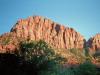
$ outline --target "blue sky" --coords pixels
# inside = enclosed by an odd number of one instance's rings
[[[2,34],[6,32],[9,32],[12,26],[16,23],[18,19],[23,18],[27,18],[29,16],[38,15],[46,17],[52,19],[54,21],[69,27],[75,28],[74,29],[79,32],[87,39],[92,36],[95,35],[95,34],[100,32],[100,0],[0,0],[0,34]]]

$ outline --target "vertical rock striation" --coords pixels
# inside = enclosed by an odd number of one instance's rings
[[[49,19],[41,17],[42,16],[32,16],[34,17],[30,17],[26,19],[21,19],[12,27],[11,32],[4,34],[1,36],[0,37],[0,51],[11,50],[17,49],[16,48],[18,44],[18,42],[21,42],[17,39],[28,40],[40,40],[40,39],[45,41],[55,48],[60,49],[68,49],[75,48],[82,49],[84,46],[84,41],[85,41],[84,37],[74,30],[73,28],[65,27],[62,25],[54,22]],[[7,46],[5,45],[4,45],[3,41],[4,43],[4,39],[10,39],[10,41],[11,42],[7,43],[9,40],[6,40]],[[10,47],[12,48],[14,49],[10,49]]]
[[[87,43],[90,49],[90,52],[94,53],[95,52],[98,50],[100,50],[100,33],[97,34],[89,39]]]
[[[84,38],[81,34],[80,36],[80,33],[76,32],[73,28],[65,27],[64,26],[54,22],[48,19],[44,18],[40,16],[33,16],[35,17],[30,17],[26,19],[22,20],[19,20],[16,24],[11,30],[11,32],[12,32],[16,33],[17,37],[26,38],[26,39],[35,40],[40,40],[40,39],[44,40],[51,45],[56,48],[63,48],[65,49],[78,48],[82,49],[84,45]]]

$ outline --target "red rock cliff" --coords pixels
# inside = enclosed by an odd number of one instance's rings
[[[98,50],[100,50],[100,34],[96,34],[96,35],[89,39],[88,42],[87,42],[91,52],[93,52],[93,53],[97,51]]]
[[[80,33],[77,32],[73,28],[65,27],[63,25],[61,25],[50,20],[52,20],[47,19],[40,16],[34,16],[34,17],[30,17],[26,19],[22,19],[17,22],[13,28],[12,28],[10,33],[6,33],[6,35],[5,34],[1,36],[0,36],[0,50],[4,50],[4,51],[9,49],[10,50],[10,49],[13,50],[13,49],[16,49],[16,43],[15,42],[19,42],[16,39],[20,38],[29,39],[29,40],[39,40],[39,39],[45,40],[48,43],[52,46],[56,48],[61,48],[61,49],[71,49],[71,48],[79,48],[79,49],[82,49],[84,47],[84,37],[82,35],[80,35]],[[10,36],[10,39],[12,42],[8,43],[7,45],[5,45],[1,43],[3,42],[4,38],[7,39],[7,36]],[[12,47],[13,49],[11,49]],[[8,47],[11,47],[11,48]],[[16,41],[15,40],[16,40]]]

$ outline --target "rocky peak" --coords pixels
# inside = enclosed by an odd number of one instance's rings
[[[10,36],[11,34],[10,40],[14,41],[8,44],[7,45],[9,45],[12,46],[10,45],[15,46],[12,48],[16,49],[17,46],[15,45],[17,45],[14,40],[17,42],[18,42],[20,41],[16,40],[17,39],[20,38],[26,40],[24,39],[33,40],[39,40],[41,39],[45,41],[55,48],[60,49],[58,48],[63,49],[68,49],[75,48],[82,49],[84,46],[85,39],[84,38],[81,34],[77,32],[72,28],[66,27],[60,24],[54,22],[49,19],[41,17],[42,16],[32,16],[34,17],[30,17],[26,19],[21,19],[18,21],[17,22],[13,27],[11,30],[11,32],[6,35],[4,35],[1,37],[0,36],[1,41],[0,39],[0,50],[6,50],[9,48],[7,47],[9,46],[5,47],[6,45],[4,45],[2,45],[3,39],[1,38],[4,38],[5,37],[7,39],[5,36]],[[17,38],[15,39],[13,38]]]
[[[22,19],[17,22],[15,26],[11,29],[11,32],[15,32],[17,36],[18,37],[22,37],[28,39],[34,40],[38,40],[40,39],[44,40],[48,43],[57,48],[65,48],[63,49],[67,48],[65,49],[76,48],[83,48],[84,42],[84,38],[81,34],[80,36],[80,33],[76,32],[73,28],[65,27],[62,25],[54,22],[49,19],[44,18],[40,16],[33,16],[35,17],[30,17],[26,19]]]
[[[88,45],[90,49],[90,51],[94,53],[96,50],[100,50],[100,33],[97,34],[89,39],[88,41]]]

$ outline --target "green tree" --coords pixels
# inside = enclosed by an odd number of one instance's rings
[[[26,41],[21,43],[20,45],[20,49],[21,49],[19,53],[19,54],[24,60],[23,61],[28,63],[26,64],[31,64],[33,68],[36,73],[40,71],[45,71],[50,70],[51,71],[54,66],[55,65],[61,63],[59,62],[63,60],[63,58],[58,55],[56,55],[54,51],[47,43],[42,40],[40,40],[36,42],[32,41]]]

